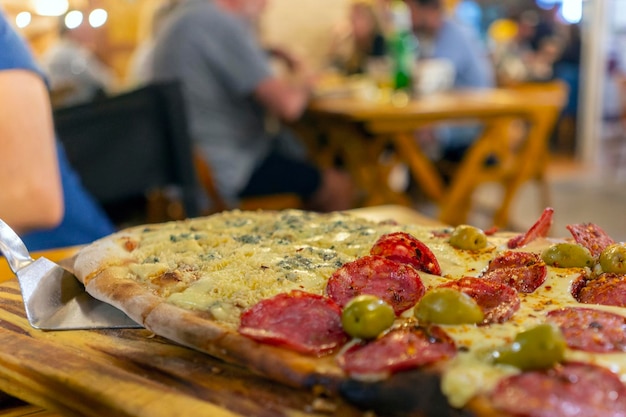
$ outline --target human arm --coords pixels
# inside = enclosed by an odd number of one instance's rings
[[[0,190],[0,217],[20,234],[34,229],[55,227],[61,221],[64,209],[62,188],[56,153],[54,133],[48,94],[45,85],[40,76],[29,70],[8,70],[0,72],[0,141]]]
[[[287,50],[277,47],[267,48],[267,52],[274,58],[284,64],[287,72],[279,74],[275,74],[261,81],[256,87],[254,91],[255,98],[271,112],[283,120],[288,121],[293,121],[298,119],[304,110],[308,102],[313,84],[314,76],[305,63],[298,57]]]
[[[278,48],[272,48],[268,52],[274,57],[285,63],[288,73],[282,74],[274,74],[260,82],[256,87],[254,91],[255,98],[271,112],[283,120],[288,121],[293,121],[299,118],[307,105],[314,82],[314,76],[304,62],[297,57],[286,50]]]
[[[295,121],[302,115],[308,102],[310,95],[311,87],[307,81],[299,80],[292,80],[271,76],[260,82],[254,91],[254,95],[257,100],[273,114],[286,121]]]

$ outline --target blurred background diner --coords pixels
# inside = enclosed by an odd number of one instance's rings
[[[341,21],[334,31],[329,48],[329,65],[344,74],[361,74],[367,72],[367,65],[387,57],[387,44],[385,27],[384,12],[382,8],[382,3],[372,0],[356,0],[350,3],[346,21]]]
[[[55,106],[67,106],[95,100],[108,94],[115,87],[115,79],[112,71],[94,52],[96,32],[90,30],[88,26],[82,24],[82,18],[79,11],[71,11],[57,19],[58,36],[40,57],[41,65],[49,80],[51,92],[51,97]]]
[[[180,80],[198,177],[198,193],[208,211],[241,206],[249,196],[244,190],[256,171],[266,180],[262,162],[270,150],[268,137],[289,138],[290,159],[299,163],[306,159],[313,172],[335,172],[340,179],[346,162],[340,153],[313,154],[328,149],[328,138],[319,134],[307,136],[300,123],[318,99],[354,97],[393,106],[406,105],[406,96],[399,96],[392,76],[398,62],[393,41],[397,23],[393,0],[200,0],[204,3],[227,4],[226,12],[247,23],[246,45],[255,48],[237,58],[246,67],[226,70],[220,77],[214,65],[197,66],[195,77],[213,85],[203,97],[185,73],[199,52],[184,57],[180,54],[193,45],[199,51],[209,44],[210,29],[189,27],[189,36],[181,34],[190,0],[0,0],[8,21],[26,39],[36,60],[47,76],[55,112],[118,95],[158,81]],[[466,89],[516,90],[562,82],[568,95],[545,143],[548,151],[547,180],[558,223],[595,221],[611,230],[620,230],[618,238],[626,239],[626,221],[619,213],[626,203],[626,192],[621,193],[626,176],[626,114],[624,110],[626,59],[626,0],[589,1],[575,0],[400,0],[409,9],[412,38],[409,97],[419,101]],[[462,129],[446,120],[413,131],[416,143],[440,170],[448,169],[439,160],[458,162],[485,131],[476,127]],[[388,175],[395,188],[407,194],[411,206],[437,217],[437,204],[421,193],[404,161],[394,161]],[[271,91],[263,99],[262,82],[248,83],[241,79],[261,58],[264,53],[257,79],[285,82],[290,88],[307,79],[291,112],[282,112],[278,93]],[[516,193],[508,227],[523,229],[539,214],[540,191],[530,183]],[[469,222],[488,224],[490,208],[499,203],[503,191],[486,183],[472,194]],[[253,119],[256,133],[247,133],[239,152],[224,135],[221,142],[206,139],[225,129],[228,118],[232,132],[243,135]],[[518,121],[505,130],[508,137],[521,138],[530,130],[528,122]],[[68,86],[69,73],[74,78],[97,80],[97,87]],[[297,196],[282,205],[306,207],[307,194]],[[293,194],[294,189],[262,189],[260,195]],[[236,56],[235,44],[216,46],[218,52]],[[364,201],[357,193],[350,205],[357,206]],[[70,58],[69,46],[78,51],[78,58]],[[280,168],[278,178],[290,176],[285,168]],[[389,152],[384,151],[380,160],[387,164]],[[166,200],[177,197],[167,191]]]
[[[113,232],[113,226],[101,208],[81,185],[78,177],[69,165],[62,147],[56,141],[51,115],[50,102],[42,73],[37,67],[24,40],[10,26],[4,15],[0,13],[0,95],[0,145],[2,149],[0,160],[0,183],[3,191],[0,196],[0,217],[12,228],[22,235],[23,240],[31,250],[36,250],[85,244]]]

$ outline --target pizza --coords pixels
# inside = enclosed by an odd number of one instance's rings
[[[375,222],[346,212],[323,214],[296,210],[276,211],[228,211],[206,217],[127,228],[82,248],[75,260],[75,272],[90,294],[125,311],[131,318],[162,337],[244,367],[279,382],[333,396],[340,396],[360,407],[385,415],[562,416],[626,416],[626,248],[593,223],[569,224],[569,238],[548,238],[554,212],[549,207],[526,233],[514,234],[464,225],[453,227],[400,224],[392,219]]]

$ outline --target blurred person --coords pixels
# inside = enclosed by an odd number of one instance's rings
[[[531,55],[528,64],[528,80],[538,82],[553,80],[555,75],[554,68],[555,64],[561,55],[563,50],[562,43],[557,37],[551,36],[553,37],[547,37],[542,40],[534,54]]]
[[[455,19],[472,28],[475,32],[480,34],[482,32],[483,24],[483,14],[481,6],[474,0],[461,0],[456,5],[454,9],[454,17]]]
[[[563,111],[563,116],[568,117],[576,118],[578,111],[578,102],[581,72],[581,58],[582,48],[581,29],[580,24],[570,24],[563,27],[565,32],[564,37],[564,44],[562,52],[559,58],[554,65],[554,77],[563,81],[568,85],[569,91],[568,101]]]
[[[344,210],[352,206],[352,184],[347,174],[335,169],[319,169],[305,160],[301,152],[293,152],[295,140],[285,128],[275,132],[270,131],[265,123],[267,114],[275,115],[284,121],[295,121],[301,116],[308,102],[312,85],[310,74],[303,65],[294,65],[288,77],[281,77],[271,70],[269,55],[260,45],[250,22],[258,18],[265,5],[265,0],[189,0],[171,15],[156,42],[152,69],[155,80],[181,80],[189,118],[191,136],[201,153],[213,170],[218,188],[224,197],[233,205],[242,197],[284,193],[294,193],[301,196],[308,209],[321,211]]]
[[[483,43],[475,32],[452,19],[446,13],[446,8],[443,0],[404,0],[410,7],[413,30],[419,40],[419,59],[427,59],[431,58],[448,61],[454,69],[453,89],[484,88],[494,87],[494,77],[492,64],[486,49]],[[436,130],[427,130],[420,132],[419,140],[423,142],[425,147],[431,149],[431,156],[435,159],[454,162],[458,162],[468,148],[480,134],[481,126],[473,123],[461,126],[452,126],[444,125],[438,126]]]
[[[476,32],[452,19],[446,14],[446,10],[443,0],[404,0],[410,7],[414,33],[418,39],[420,47],[419,56],[426,59],[431,58],[442,59],[451,62],[455,69],[454,87],[459,89],[466,88],[486,88],[494,86],[493,71],[487,50]]]
[[[382,24],[373,0],[353,0],[350,4],[347,28],[338,30],[331,44],[330,51],[330,65],[346,75],[366,73],[368,63],[371,59],[384,58],[387,52],[386,43]]]
[[[130,86],[137,86],[147,83],[151,78],[152,58],[155,40],[163,25],[168,15],[172,13],[184,0],[165,0],[154,9],[151,13],[147,38],[136,47],[130,61],[128,72],[128,78]]]
[[[534,53],[531,41],[534,36],[537,22],[537,18],[534,12],[525,12],[510,20],[514,27],[514,34],[508,39],[494,40],[492,55],[496,77],[499,85],[507,85],[516,84],[527,80],[529,71],[528,64],[530,58]]]
[[[562,52],[562,44],[556,36],[545,36],[535,50],[533,45],[538,21],[538,17],[535,11],[526,11],[517,16],[516,23],[517,29],[515,35],[509,40],[498,44],[494,47],[492,55],[497,79],[500,85],[512,85],[527,82],[535,82],[548,81],[554,79],[554,66]]]
[[[13,30],[0,9],[0,109],[0,185],[0,217],[20,234],[29,250],[35,250],[84,244],[113,232],[114,228],[102,211],[87,194],[81,186],[78,179],[71,170],[62,150],[55,140],[49,97],[43,75],[37,67],[25,41]]]
[[[93,51],[89,41],[93,34],[92,29],[85,22],[72,30],[66,27],[64,18],[60,18],[58,23],[59,27],[59,37],[56,43],[49,47],[41,57],[41,65],[47,76],[49,81],[54,106],[68,106],[90,101],[106,95],[115,87],[115,77],[113,71],[98,58]]]
[[[557,23],[559,19],[558,16],[560,8],[559,4],[556,3],[546,9],[537,7],[530,10],[535,13],[537,17],[535,29],[532,38],[530,42],[533,49],[537,51],[539,50],[542,43],[546,38],[552,38],[558,35],[559,29]]]

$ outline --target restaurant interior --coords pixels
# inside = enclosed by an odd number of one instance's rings
[[[547,151],[545,167],[521,180],[510,196],[500,180],[487,180],[464,186],[472,191],[466,196],[450,197],[452,187],[429,192],[428,176],[415,180],[421,174],[406,161],[393,161],[383,174],[390,188],[404,188],[401,198],[380,196],[360,201],[357,205],[390,204],[401,203],[442,221],[453,223],[461,221],[487,227],[494,224],[508,229],[523,230],[531,225],[547,203],[556,209],[554,233],[561,234],[568,223],[586,221],[597,222],[620,239],[626,239],[626,220],[621,212],[626,203],[626,194],[623,185],[626,180],[626,143],[624,102],[626,95],[626,0],[599,2],[576,0],[518,0],[505,2],[493,0],[446,0],[447,12],[456,19],[473,26],[489,54],[495,55],[495,51],[513,38],[522,21],[536,25],[549,25],[562,39],[559,62],[568,60],[570,71],[564,76],[568,97],[561,105],[561,110],[541,139]],[[9,19],[29,42],[36,57],[41,59],[59,38],[58,23],[65,16],[64,24],[82,32],[84,41],[110,74],[107,95],[114,96],[135,90],[141,83],[135,75],[137,61],[144,45],[150,42],[155,11],[163,4],[161,0],[0,0]],[[296,8],[292,0],[274,0],[268,3],[258,28],[263,43],[282,46],[304,58],[309,65],[327,75],[329,47],[335,35],[346,26],[351,0],[298,0]],[[155,219],[186,216],[184,203],[171,204],[173,196],[160,194],[154,199],[165,199],[165,207],[151,206]],[[274,200],[242,202],[246,208],[298,206],[298,201],[285,195]],[[51,91],[51,99],[59,118],[59,129],[72,122],[62,101],[63,91]],[[197,167],[196,173],[212,201],[221,200],[213,186],[209,166]],[[353,95],[366,95],[363,78],[344,78],[343,92],[348,88]],[[512,136],[523,136],[531,130],[527,121],[519,120],[507,127]],[[327,76],[321,84],[320,97],[332,90],[339,79]],[[497,88],[514,88],[516,82],[499,77]],[[507,200],[506,216],[496,220],[498,210],[502,211],[503,200]],[[462,217],[445,216],[446,210],[466,212]],[[225,208],[228,204],[220,202],[212,211]],[[430,93],[422,93],[419,100],[427,100]],[[534,83],[541,90],[543,81]]]
[[[428,44],[417,44],[406,86],[399,87],[397,75],[392,82],[393,56],[379,56],[354,73],[338,67],[331,47],[349,31],[349,17],[356,3],[376,7],[384,20],[391,0],[270,0],[256,27],[260,43],[290,51],[310,67],[316,81],[301,119],[286,122],[304,144],[309,158],[320,167],[345,169],[355,186],[354,211],[373,208],[377,219],[455,226],[466,223],[488,230],[520,232],[530,229],[548,206],[554,208],[553,236],[565,236],[567,224],[594,223],[610,233],[615,241],[626,242],[626,39],[626,0],[444,0],[446,15],[473,30],[477,48],[485,51],[495,82],[487,88],[454,88],[455,70],[444,60],[427,57]],[[71,68],[77,75],[90,65],[101,77],[99,86],[91,91],[68,84],[48,85],[56,133],[81,181],[118,227],[182,219],[238,208],[275,210],[306,207],[298,195],[284,193],[245,197],[233,202],[224,196],[211,166],[199,154],[191,136],[185,99],[178,83],[152,83],[146,75],[147,58],[159,28],[157,17],[173,3],[172,11],[188,0],[0,0],[0,10],[26,41],[44,72],[50,54],[69,30],[91,59]],[[371,413],[344,414],[342,409],[328,408],[324,390],[316,391],[314,403],[291,387],[268,384],[267,380],[209,357],[196,360],[192,351],[146,330],[146,338],[126,329],[84,332],[39,332],[33,337],[25,317],[20,317],[23,329],[3,317],[23,314],[16,281],[0,287],[3,307],[0,362],[13,379],[0,378],[0,415],[40,416],[79,415],[194,415],[193,403],[176,401],[175,389],[192,392],[202,401],[219,404],[210,415],[231,416],[230,408],[252,415],[375,415]],[[448,156],[434,137],[456,129],[473,132],[473,139],[459,155]],[[100,408],[103,397],[123,395],[136,410]],[[69,262],[80,246],[71,246],[46,252],[53,261]],[[151,397],[141,395],[142,384],[166,387]],[[14,275],[0,262],[0,281]],[[382,33],[390,39],[394,29],[382,24]],[[198,386],[185,382],[189,374],[198,379]],[[269,397],[278,407],[263,408]],[[154,358],[142,347],[156,348]],[[279,61],[271,69],[286,71]],[[97,371],[111,367],[120,374]],[[46,389],[51,380],[58,392]]]

